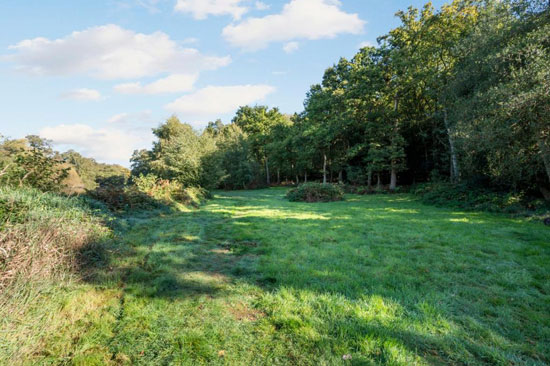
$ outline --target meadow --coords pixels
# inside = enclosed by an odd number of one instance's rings
[[[406,194],[366,195],[346,195],[346,201],[326,203],[299,203],[286,201],[283,187],[250,191],[219,191],[200,208],[133,213],[116,221],[114,237],[92,248],[76,277],[45,286],[24,310],[5,315],[1,327],[0,363],[14,365],[425,365],[547,365],[550,361],[550,229],[537,222],[496,214],[460,211],[423,205],[416,197]]]

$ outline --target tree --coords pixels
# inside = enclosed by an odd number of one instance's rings
[[[10,154],[3,158],[2,166],[0,170],[0,180],[3,184],[17,186],[28,186],[36,188],[43,191],[61,191],[63,187],[62,181],[67,177],[70,168],[65,166],[63,161],[59,155],[52,149],[50,142],[35,135],[29,135],[23,140],[18,140],[14,141],[6,140],[2,142],[2,151]]]
[[[151,153],[151,159],[150,164],[152,173],[163,179],[173,179],[185,186],[195,186],[199,185],[201,177],[201,156],[203,152],[203,145],[200,140],[198,135],[189,124],[181,123],[177,117],[171,116],[166,122],[153,130],[153,134],[159,139],[154,144]]]
[[[270,179],[269,158],[267,148],[268,144],[272,142],[272,130],[276,125],[287,123],[287,119],[281,114],[277,108],[270,109],[266,106],[244,106],[239,108],[232,122],[242,129],[248,135],[253,150],[257,160],[265,166],[266,183],[269,185],[271,183]]]

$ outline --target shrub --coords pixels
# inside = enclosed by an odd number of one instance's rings
[[[316,202],[326,202],[343,200],[344,193],[342,189],[339,185],[314,183],[305,183],[291,190],[287,194],[287,198],[291,201]]]
[[[110,177],[97,179],[98,187],[88,193],[92,198],[102,202],[112,211],[117,211],[133,209],[149,209],[160,208],[163,204],[147,193],[142,191],[135,185],[128,186],[125,181],[125,178],[121,176],[112,176]]]
[[[148,174],[133,178],[134,185],[138,191],[146,194],[153,199],[158,200],[166,204],[177,202],[186,205],[198,206],[203,200],[209,196],[208,190],[198,187],[192,187],[184,188],[182,184],[176,181],[157,178],[154,174]]]
[[[546,202],[529,196],[523,192],[504,192],[465,182],[458,184],[453,184],[445,182],[439,182],[437,183],[428,183],[416,185],[411,188],[411,193],[420,196],[423,203],[439,206],[454,207],[467,210],[476,210],[492,212],[500,212],[512,214],[542,214],[550,209],[550,205]]]
[[[345,193],[358,194],[360,195],[375,194],[402,193],[407,191],[408,188],[403,186],[399,186],[394,190],[389,190],[389,186],[381,186],[380,188],[374,185],[374,186],[369,187],[365,185],[354,185],[346,184],[341,186]]]

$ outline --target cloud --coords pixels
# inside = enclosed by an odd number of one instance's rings
[[[112,124],[123,125],[133,125],[134,128],[136,124],[147,123],[152,122],[152,110],[146,110],[141,112],[135,113],[122,113],[116,114],[109,118],[108,122]]]
[[[288,54],[292,53],[299,49],[299,43],[297,42],[287,42],[283,47],[284,52],[285,52]]]
[[[92,89],[82,88],[73,90],[60,94],[59,98],[66,99],[85,101],[97,101],[102,99],[101,93],[99,91]]]
[[[199,42],[199,39],[195,37],[187,37],[189,38],[185,38],[181,43],[186,44],[195,44]]]
[[[167,110],[189,116],[198,117],[211,116],[214,118],[220,114],[234,112],[238,107],[257,102],[265,98],[269,94],[275,91],[274,87],[267,85],[237,85],[235,86],[209,86],[199,90],[193,94],[185,95],[170,103],[165,106]]]
[[[18,70],[31,74],[50,75],[88,74],[105,79],[125,79],[156,75],[162,73],[178,73],[193,74],[203,70],[217,69],[228,64],[231,60],[229,56],[223,57],[207,56],[192,48],[182,48],[164,32],[156,32],[149,34],[137,33],[122,28],[116,25],[105,25],[71,33],[63,38],[51,40],[46,38],[27,39],[9,47],[14,53],[7,56],[7,60],[15,63]]]
[[[40,132],[40,136],[53,141],[54,144],[65,148],[71,148],[85,155],[96,159],[102,161],[127,165],[130,158],[134,150],[146,146],[151,140],[150,133],[144,133],[140,134],[121,129],[113,128],[94,128],[88,125],[82,124],[76,124],[68,125],[63,124],[55,126],[43,128]]]
[[[160,79],[151,83],[144,85],[138,82],[127,83],[116,85],[114,88],[117,92],[127,94],[158,94],[165,93],[184,92],[191,91],[195,83],[198,78],[198,74],[174,74],[164,78]]]
[[[120,113],[115,115],[114,115],[110,118],[108,120],[109,123],[115,123],[113,124],[120,123],[126,123],[129,115],[128,113]]]
[[[359,18],[357,14],[344,13],[340,8],[341,2],[337,0],[292,0],[284,6],[281,13],[258,18],[250,18],[239,23],[226,26],[222,32],[223,37],[234,46],[249,50],[255,50],[267,47],[270,42],[284,42],[297,39],[315,40],[335,37],[339,34],[345,33],[358,34],[362,32],[365,22]]]
[[[160,11],[157,6],[157,5],[159,2],[159,0],[135,0],[138,5],[148,10],[150,13],[155,14],[160,12]]]
[[[271,6],[261,1],[256,1],[255,3],[255,7],[256,9],[261,11],[268,10],[270,7]]]
[[[205,19],[210,15],[218,16],[227,14],[232,16],[236,20],[240,19],[244,13],[248,11],[247,7],[240,5],[244,0],[178,0],[175,6],[175,11],[186,13],[191,13],[195,19]]]
[[[374,47],[374,44],[372,42],[368,41],[363,41],[365,42],[361,42],[358,46],[361,50],[361,48],[370,47]]]

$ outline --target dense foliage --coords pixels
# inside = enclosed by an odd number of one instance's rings
[[[44,140],[36,136],[31,135],[21,140],[11,140],[2,138],[0,142],[0,184],[7,186],[30,186],[45,191],[57,191],[61,190],[63,181],[68,175],[68,168],[63,165],[63,160],[59,157],[58,153],[53,151],[49,144]]]
[[[324,202],[339,201],[343,200],[344,193],[341,187],[335,184],[329,184],[311,183],[312,182],[302,184],[295,188],[288,191],[286,197],[291,201],[316,202]]]
[[[97,163],[94,159],[85,157],[78,153],[72,150],[60,154],[64,161],[72,166],[81,181],[81,185],[77,187],[69,182],[73,188],[83,188],[87,190],[93,190],[99,186],[99,182],[102,178],[115,176],[124,177],[128,177],[130,173],[128,169],[116,164],[111,164]]]
[[[444,207],[453,207],[466,210],[484,211],[493,212],[503,212],[511,214],[520,215],[526,214],[536,217],[544,216],[546,212],[550,212],[550,202],[546,201],[541,198],[532,197],[527,195],[523,192],[506,192],[471,182],[465,182],[454,184],[443,182],[438,183],[422,184],[415,185],[411,189],[411,193],[419,196],[423,203]]]
[[[402,24],[379,38],[377,47],[365,47],[349,60],[344,58],[326,70],[320,83],[311,87],[305,99],[303,113],[287,116],[265,106],[241,107],[229,125],[213,121],[201,134],[173,117],[153,131],[158,139],[151,151],[137,151],[132,159],[134,176],[152,173],[163,179],[174,179],[186,186],[199,185],[208,188],[247,188],[285,181],[297,183],[315,180],[365,186],[367,191],[388,189],[394,191],[399,185],[426,182],[478,182],[480,187],[550,199],[550,12],[547,1],[508,0],[504,1],[455,0],[437,10],[429,3],[421,9],[410,8],[397,14]]]
[[[34,135],[30,135],[22,139],[14,140],[0,137],[0,185],[14,187],[30,187],[49,192],[60,192],[70,194],[80,194],[98,187],[101,180],[111,177],[118,177],[124,179],[129,176],[129,170],[119,165],[97,163],[94,159],[84,157],[72,150],[64,153],[54,151],[49,141]]]
[[[151,150],[136,151],[131,159],[133,176],[152,174],[162,179],[175,181],[186,187],[199,186],[209,189],[220,187],[228,189],[239,189],[258,186],[264,184],[263,177],[269,177],[269,164],[266,151],[268,147],[269,126],[277,123],[275,118],[281,121],[288,121],[275,109],[267,111],[267,107],[241,107],[232,124],[224,125],[221,121],[211,122],[202,133],[197,132],[189,124],[181,123],[175,115],[153,131],[157,139]],[[266,175],[262,175],[261,165],[265,166]],[[270,184],[268,178],[265,184]]]

